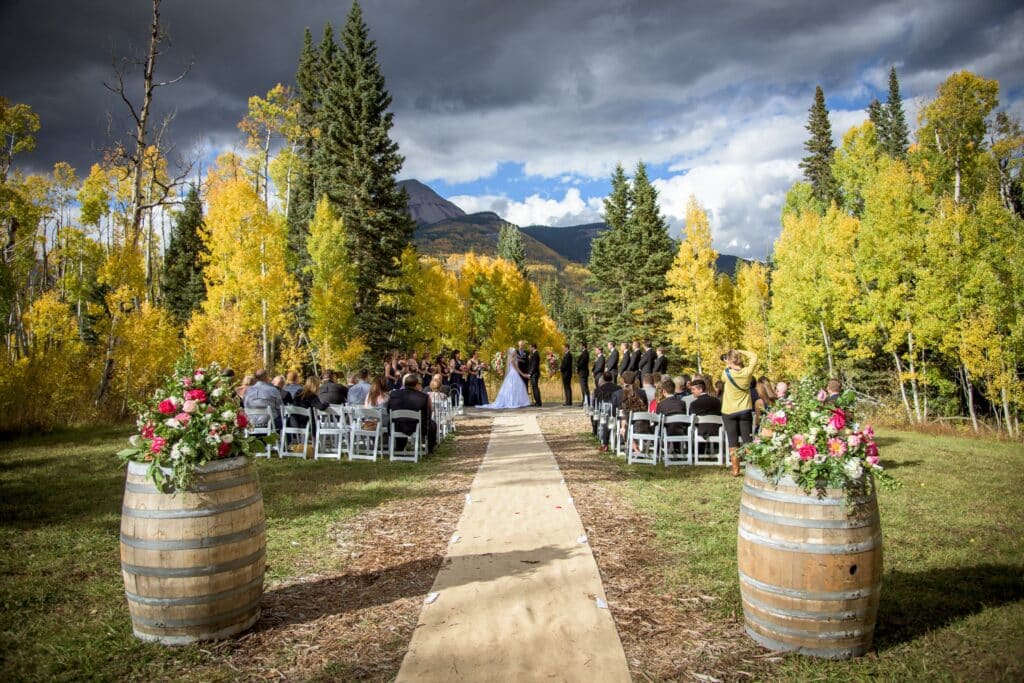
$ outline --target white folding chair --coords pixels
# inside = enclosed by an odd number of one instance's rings
[[[728,438],[724,428],[722,417],[715,415],[707,415],[703,416],[694,416],[694,421],[692,445],[693,456],[695,465],[725,465],[728,448]],[[718,426],[717,435],[706,437],[700,435],[699,426],[703,424],[712,424]],[[706,443],[708,452],[702,454],[699,447]],[[717,446],[717,450],[713,452],[711,446]]]
[[[243,409],[249,424],[246,429],[246,435],[263,437],[266,441],[265,451],[254,453],[255,457],[262,457],[271,458],[273,450],[277,449],[277,440],[267,438],[275,435],[274,414],[272,409],[268,407],[254,407]],[[266,418],[265,425],[255,425],[257,416],[258,418]]]
[[[296,457],[305,459],[307,448],[310,442],[310,434],[312,427],[312,417],[310,409],[296,406],[286,405],[282,407],[282,427],[279,451],[280,457]],[[289,424],[289,419],[293,416],[306,418],[304,427],[294,427]],[[296,450],[291,450],[296,446],[301,446]]]
[[[612,441],[612,445],[611,449],[616,456],[623,457],[626,455],[625,448],[626,440],[620,429],[627,427],[628,414],[620,408],[612,418],[612,431],[611,435]]]
[[[451,413],[450,404],[447,399],[438,402],[432,406],[435,421],[437,425],[439,441],[444,440],[451,433]]]
[[[630,415],[627,434],[627,464],[657,464],[659,452],[659,443],[661,435],[661,415],[648,412],[635,412]],[[649,424],[650,433],[637,430],[641,423]]]
[[[463,399],[461,389],[455,385],[451,385],[451,398],[455,415],[463,415]]]
[[[329,406],[324,410],[313,409],[316,426],[314,438],[314,459],[327,458],[340,460],[347,444],[347,437],[343,412],[339,407]]]
[[[692,442],[692,416],[681,414],[671,414],[664,416],[662,428],[661,451],[663,464],[667,467],[673,465],[693,465]],[[670,425],[683,425],[682,434],[670,435]]]
[[[611,420],[611,405],[603,401],[596,404],[591,414],[591,419],[594,432],[600,440],[603,429],[608,427]]]
[[[457,411],[456,408],[454,396],[449,396],[448,400],[447,413],[448,427],[447,425],[448,432],[453,433],[457,431],[455,416]]]
[[[349,434],[349,460],[363,460],[376,461],[381,452],[384,423],[383,411],[377,408],[361,407],[349,407],[348,414],[350,419]]]
[[[390,412],[390,426],[388,440],[389,461],[418,462],[421,450],[422,420],[419,411],[403,410],[395,410]],[[396,428],[396,420],[415,420],[415,430],[409,434]],[[397,439],[404,439],[406,443],[402,449],[396,449],[396,443]]]

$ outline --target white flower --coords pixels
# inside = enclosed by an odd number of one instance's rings
[[[178,396],[174,396],[170,399],[175,406],[178,407],[182,406],[184,402],[183,398]]]
[[[210,434],[205,437],[205,443],[212,445],[218,445],[220,442],[220,437],[214,434]]]
[[[129,444],[133,447],[137,448],[142,446],[142,439],[140,435],[132,435],[129,439]]]
[[[826,434],[830,435],[831,436],[837,434],[837,430],[830,422],[827,426],[826,424],[825,430]]]
[[[815,427],[810,430],[809,435],[809,441],[814,443],[820,431],[819,427]]]
[[[234,412],[229,410],[225,410],[220,416],[221,419],[227,422],[233,422],[236,416]]]
[[[182,454],[181,451],[181,445],[177,443],[172,447],[170,454],[172,459],[176,460],[180,458]]]
[[[822,452],[818,452],[813,459],[814,462],[819,464],[825,462],[827,458],[826,454]]]
[[[219,387],[217,387],[211,392],[211,396],[214,398],[219,398],[224,392],[223,388]]]
[[[232,443],[233,441],[233,435],[229,433],[228,433],[224,434],[221,438],[222,443]]]
[[[860,479],[863,474],[863,469],[858,459],[851,459],[844,465],[844,469],[847,475],[852,479]]]
[[[180,452],[183,457],[191,456],[194,452],[194,450],[189,444],[180,443]]]
[[[791,454],[785,458],[785,464],[792,469],[798,469],[801,462],[801,460],[798,453],[792,451]]]
[[[179,421],[175,418],[171,418],[165,421],[166,426],[173,429],[180,429],[181,425]]]
[[[201,373],[196,373],[193,378],[195,382],[201,382],[204,380],[205,376]]]
[[[781,433],[775,433],[772,438],[772,442],[774,446],[778,446],[782,444],[786,440],[786,436]]]

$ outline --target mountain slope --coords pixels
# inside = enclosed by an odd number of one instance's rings
[[[429,187],[413,178],[397,182],[399,187],[404,188],[408,196],[408,211],[417,225],[426,225],[438,222],[443,220],[465,216],[465,212],[460,208],[442,197]]]
[[[528,226],[520,229],[524,233],[549,247],[571,261],[582,264],[589,263],[591,241],[602,232],[608,229],[607,225],[603,223],[595,223],[566,227]]]

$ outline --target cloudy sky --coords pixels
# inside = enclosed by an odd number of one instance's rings
[[[598,220],[611,169],[619,161],[629,170],[644,159],[660,193],[661,206],[677,234],[690,193],[711,211],[716,247],[727,253],[763,258],[778,233],[778,214],[785,191],[798,176],[806,116],[816,83],[825,89],[836,139],[864,118],[863,109],[873,97],[885,98],[889,65],[897,65],[909,117],[949,73],[964,68],[1001,81],[1001,106],[1024,115],[1024,4],[992,1],[845,2],[762,0],[714,2],[599,0],[364,0],[363,7],[394,101],[395,135],[407,160],[401,176],[418,178],[468,211],[493,210],[517,224],[568,225]],[[34,171],[68,159],[84,174],[107,143],[107,112],[123,121],[124,109],[101,84],[111,76],[111,57],[144,48],[150,16],[146,0],[3,0],[0,4],[1,96],[31,105],[43,119],[37,150],[20,163]],[[341,27],[349,0],[169,0],[162,9],[172,42],[160,59],[157,77],[172,78],[189,60],[195,63],[184,82],[158,92],[158,108],[177,111],[172,136],[180,152],[199,150],[206,155],[243,144],[236,127],[251,94],[263,94],[277,82],[292,84],[304,27],[311,27],[318,40],[326,21]]]

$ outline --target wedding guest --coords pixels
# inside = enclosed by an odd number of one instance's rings
[[[347,403],[348,389],[346,386],[336,383],[336,373],[332,370],[325,370],[322,376],[322,382],[319,389],[319,397],[322,402],[335,405]]]
[[[689,388],[690,376],[686,374],[674,376],[673,379],[675,386],[675,394],[677,397],[682,398],[689,394]]]
[[[609,403],[612,407],[612,416],[617,415],[617,411],[621,404],[621,399],[622,387],[615,382],[615,376],[613,372],[606,370],[602,375],[600,384],[594,394],[594,400],[596,404],[605,403]],[[601,443],[599,450],[603,452],[608,450],[612,428],[614,428],[613,424],[609,423],[604,426],[599,435]]]
[[[694,416],[712,415],[721,415],[721,401],[717,398],[706,393],[706,384],[704,380],[698,378],[691,381],[691,392],[692,400],[688,408],[688,413]],[[718,431],[718,426],[713,424],[704,424],[697,427],[698,433],[705,438],[716,435]]]
[[[713,395],[719,398],[723,398],[725,384],[723,381],[719,380],[714,383],[714,388]]]
[[[676,384],[672,379],[665,378],[658,387],[663,398],[657,402],[654,412],[665,416],[687,414],[687,406],[675,392]],[[680,436],[685,434],[688,428],[684,423],[670,423],[665,426],[666,434],[670,436]],[[676,452],[680,452],[682,444],[673,444]]]
[[[430,396],[420,390],[421,384],[420,377],[413,373],[407,373],[403,379],[403,386],[391,392],[386,405],[389,414],[397,410],[408,410],[420,412],[420,419],[421,433],[427,444],[427,454],[432,453],[436,445],[437,426],[431,418]],[[403,419],[393,419],[392,428],[401,433],[410,434],[415,428],[415,422]],[[405,448],[406,443],[405,439],[396,438],[396,448]]]
[[[439,404],[447,401],[448,397],[442,390],[443,386],[440,374],[435,374],[430,381],[429,390],[427,393],[431,403],[432,409]]]
[[[288,371],[286,378],[287,382],[284,387],[285,391],[290,395],[293,401],[298,393],[303,389],[303,385],[298,383],[299,377],[298,373],[295,371]]]
[[[244,393],[244,406],[246,410],[258,408],[269,408],[273,417],[274,426],[279,430],[281,425],[281,409],[283,405],[280,391],[268,381],[268,372],[264,369],[259,369],[253,375],[254,383]],[[264,427],[269,423],[266,415],[255,415],[250,418],[252,426]]]
[[[739,446],[750,441],[753,423],[753,409],[750,391],[752,380],[758,361],[757,355],[749,351],[733,349],[723,355],[722,360],[727,364],[722,374],[723,389],[722,394],[722,407],[723,421],[729,441],[732,476],[740,476],[740,466],[737,451]]]
[[[368,390],[363,402],[363,406],[374,408],[379,407],[387,403],[389,397],[389,393],[384,378],[378,375],[374,379],[372,385],[367,384]],[[349,399],[354,406],[356,404],[352,397],[352,392],[350,390]]]
[[[278,375],[273,378],[271,383],[278,389],[281,395],[282,401],[284,404],[288,404],[292,403],[292,397],[290,393],[285,390],[285,377],[282,375]]]
[[[347,401],[352,405],[357,406],[361,406],[366,403],[366,399],[371,390],[371,386],[368,381],[370,372],[367,368],[361,368],[356,375],[356,381],[348,390]],[[385,387],[385,392],[387,389],[387,381],[385,377],[378,376]]]
[[[240,402],[244,400],[244,397],[248,389],[255,383],[254,375],[248,374],[244,376],[241,384],[235,389],[236,395]]]
[[[320,400],[319,395],[320,384],[315,376],[308,376],[302,388],[296,395],[293,403],[298,407],[309,409],[325,410],[329,405]],[[292,415],[289,418],[289,426],[301,428],[306,425],[307,420],[306,416]]]
[[[654,400],[657,389],[654,382],[652,374],[648,373],[642,375],[642,389],[646,394],[648,402],[649,403]]]
[[[757,429],[760,425],[765,414],[770,411],[776,400],[774,391],[767,377],[762,377],[758,379],[755,389],[758,397],[754,404],[754,428]]]
[[[629,383],[623,387],[622,408],[627,416],[627,423],[632,423],[634,432],[648,434],[653,432],[653,426],[650,421],[640,420],[633,422],[631,417],[633,413],[642,412],[646,412],[648,404],[643,391],[636,388],[635,383]],[[626,437],[626,424],[620,427],[620,436]],[[639,449],[636,444],[632,444],[632,449],[639,453]]]
[[[834,404],[841,395],[842,385],[838,379],[833,378],[828,381],[826,387],[826,391],[828,395],[824,402],[827,404]]]

